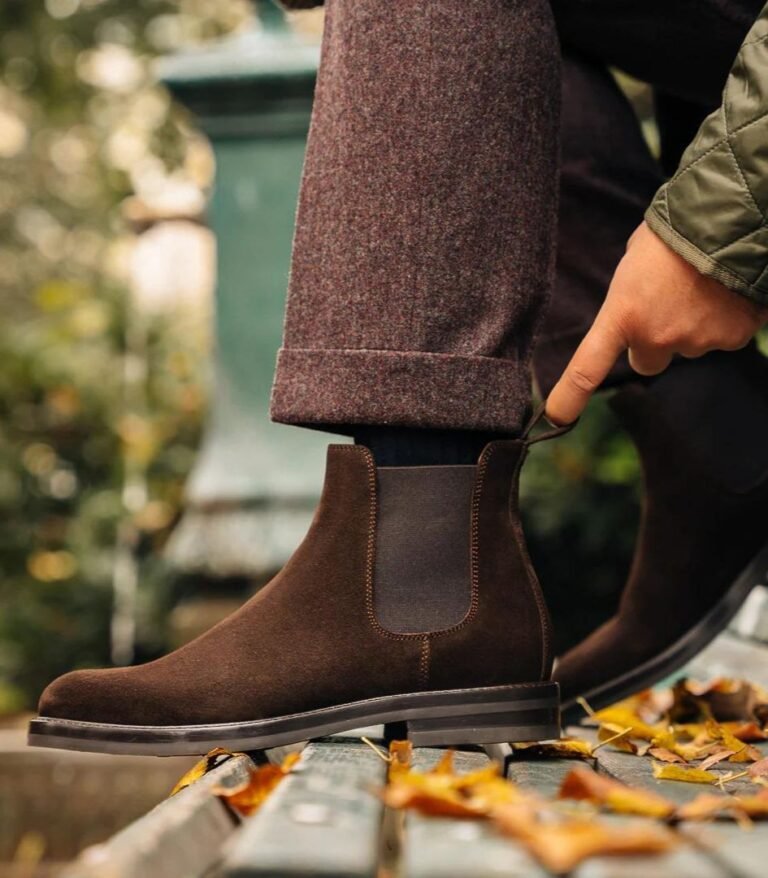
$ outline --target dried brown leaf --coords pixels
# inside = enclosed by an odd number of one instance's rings
[[[649,755],[661,761],[669,763],[684,763],[685,759],[677,753],[673,752],[665,747],[649,747],[651,748],[647,751]]]
[[[759,778],[768,778],[768,757],[765,757],[754,763],[747,769],[749,777],[753,780]]]
[[[746,722],[744,723],[723,723],[722,725],[729,730],[734,737],[743,742],[748,743],[759,743],[768,740],[768,734],[755,722]]]
[[[728,759],[734,755],[734,751],[730,749],[720,749],[711,754],[698,765],[698,768],[705,771],[726,759]]]

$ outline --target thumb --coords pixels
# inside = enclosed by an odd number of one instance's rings
[[[549,395],[546,404],[546,417],[555,425],[570,424],[579,417],[594,392],[599,388],[618,358],[629,347],[624,334],[604,305],[557,383]]]

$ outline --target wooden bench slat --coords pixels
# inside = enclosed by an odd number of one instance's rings
[[[741,878],[764,876],[766,872],[766,856],[768,852],[768,824],[756,823],[752,831],[746,832],[735,824],[719,821],[694,824],[688,823],[681,826],[679,831],[697,852],[697,860],[708,862],[708,869],[716,869],[716,874],[737,875]],[[686,803],[703,793],[718,793],[718,789],[705,785],[668,781],[659,781],[653,777],[651,760],[616,751],[606,747],[597,753],[599,768],[613,777],[634,787],[650,789],[678,804]],[[754,785],[744,780],[738,780],[727,786],[728,793],[744,794],[755,793]],[[731,767],[737,771],[744,768],[740,763]],[[768,745],[760,745],[761,749],[768,755]]]
[[[164,878],[199,878],[218,861],[223,843],[235,830],[237,821],[222,801],[211,793],[212,786],[235,786],[248,778],[248,770],[254,765],[247,756],[239,756],[229,760],[171,798],[165,800],[149,812],[104,843],[85,850],[63,874],[62,878]]]
[[[337,740],[309,744],[303,752],[301,761],[254,816],[246,821],[227,854],[221,872],[227,878],[283,878],[302,876],[333,876],[337,878],[372,878],[376,873],[378,855],[377,845],[383,807],[379,799],[371,793],[371,789],[383,785],[386,765],[365,743]]]
[[[502,875],[511,878],[541,878],[546,875],[524,850],[513,841],[500,835],[492,826],[485,822],[426,817],[410,812],[405,819],[405,835],[403,847],[403,878],[497,878]],[[455,769],[461,773],[477,770],[489,764],[489,759],[484,753],[458,752],[454,758]],[[415,751],[414,768],[420,771],[427,770],[435,764],[442,754],[442,750],[422,748]]]

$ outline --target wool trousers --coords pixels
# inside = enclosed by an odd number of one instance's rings
[[[328,0],[321,60],[298,209],[283,342],[278,358],[270,412],[275,421],[347,432],[361,424],[517,433],[529,407],[533,372],[542,394],[550,390],[597,313],[627,241],[655,192],[708,112],[717,106],[730,65],[764,0]],[[661,157],[650,154],[635,112],[609,72],[612,66],[652,85],[661,142]],[[619,384],[632,377],[626,358],[616,365],[606,384]]]

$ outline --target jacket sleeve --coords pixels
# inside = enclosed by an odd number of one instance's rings
[[[684,154],[675,175],[658,191],[646,213],[646,222],[671,247],[702,273],[764,305],[768,305],[768,9],[766,5],[744,41],[727,80],[720,108],[707,117]]]

